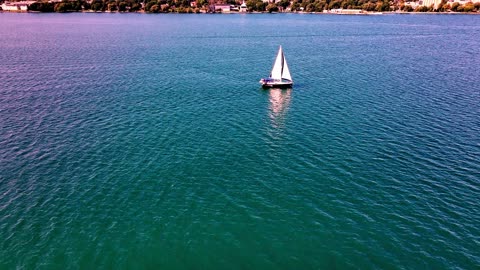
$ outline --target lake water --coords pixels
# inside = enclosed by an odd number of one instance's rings
[[[131,14],[0,14],[0,269],[340,269],[480,269],[480,16],[424,15],[346,16],[283,14],[215,15]],[[283,46],[295,84],[292,90],[261,90],[257,80],[268,75],[279,45]]]

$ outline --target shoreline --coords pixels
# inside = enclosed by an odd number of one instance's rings
[[[161,12],[157,13],[141,11],[130,12],[110,11],[95,11],[91,10],[79,11],[53,12],[31,11],[18,11],[0,10],[0,13],[32,13],[36,14],[41,13],[97,13],[104,14],[102,13],[119,14],[200,14],[223,15],[248,14],[281,14],[318,15],[326,15],[349,16],[368,16],[391,15],[422,15],[420,14],[429,15],[480,15],[480,12],[414,12],[416,11],[408,12],[389,11],[377,12],[348,13],[320,12],[257,12],[259,11],[251,12],[230,12],[226,13],[218,12],[195,12],[191,13],[185,12]]]
[[[342,0],[340,4],[336,2],[328,4],[319,3],[315,4],[300,1],[300,5],[296,0],[289,0],[273,2],[262,0],[250,0],[239,5],[233,4],[213,4],[204,0],[191,0],[180,2],[173,0],[169,1],[151,0],[142,2],[121,0],[116,1],[108,0],[90,1],[86,0],[54,1],[23,0],[15,2],[6,1],[0,6],[0,10],[10,12],[37,12],[48,13],[52,12],[61,13],[79,12],[94,13],[190,13],[197,14],[201,13],[214,14],[253,14],[274,13],[320,14],[335,15],[374,15],[407,14],[480,14],[480,0],[475,2],[447,4],[426,6],[419,2],[411,2],[389,5],[385,2],[379,2],[375,5],[370,2],[366,4],[359,0],[353,0],[351,5],[346,6],[346,0]]]

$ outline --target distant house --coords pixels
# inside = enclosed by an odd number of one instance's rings
[[[419,1],[419,4],[425,6],[430,7],[432,4],[436,10],[437,9],[441,3],[443,1],[441,0],[422,0],[424,1]]]
[[[1,5],[1,9],[4,11],[17,12],[27,12],[28,10],[28,5],[32,4],[35,1],[23,1],[21,2],[6,2]]]
[[[442,0],[420,0],[422,1],[418,1],[418,5],[429,7],[432,5],[433,5],[435,9],[438,9],[442,3]],[[475,3],[480,2],[480,0],[448,0],[447,3],[453,3],[457,2],[461,5],[464,5],[470,2]]]
[[[342,14],[362,14],[363,12],[363,10],[359,9],[345,9],[339,8],[341,9],[332,9],[327,13]]]
[[[420,5],[420,3],[418,2],[405,2],[405,5],[409,5],[410,6],[414,9]]]
[[[229,5],[215,5],[215,12],[228,13],[232,12],[231,11],[231,6]]]
[[[242,12],[247,12],[247,6],[245,2],[245,0],[243,0],[243,1],[240,7],[239,11]]]

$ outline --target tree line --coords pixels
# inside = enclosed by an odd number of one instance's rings
[[[445,12],[449,11],[458,12],[476,12],[480,11],[480,3],[467,3],[463,6],[457,2],[451,3],[443,0],[438,9],[434,9],[433,5],[429,7],[425,6],[419,6],[414,8],[402,1],[391,2],[387,0],[281,0],[276,3],[263,2],[262,0],[248,0],[246,3],[248,12],[280,12],[288,10],[294,12],[298,11],[311,12],[321,12],[324,10],[336,9],[340,8],[347,9],[361,9],[367,11],[378,11],[378,12],[399,10],[407,12],[436,12],[434,11]],[[196,5],[191,6],[191,0],[144,0],[103,0],[94,0],[90,3],[83,0],[64,0],[61,2],[53,3],[46,1],[39,1],[34,3],[29,6],[29,11],[50,12],[61,12],[94,11],[103,12],[107,11],[114,12],[133,12],[144,11],[150,13],[166,13],[170,12],[183,13],[198,13],[202,10],[209,11],[208,0],[199,0],[195,1]],[[241,0],[227,0],[226,4],[241,5]]]
[[[123,0],[119,1],[99,0],[94,0],[90,3],[86,1],[81,0],[77,0],[71,1],[64,0],[64,1],[55,3],[44,1],[39,1],[32,4],[28,7],[29,11],[50,12],[65,12],[88,11],[97,11],[101,12],[108,11],[115,12],[113,11],[126,12],[133,12],[140,11],[142,8],[141,1],[137,0]]]

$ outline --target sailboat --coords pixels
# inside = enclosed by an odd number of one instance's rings
[[[273,87],[278,88],[285,88],[292,87],[293,81],[281,46],[280,45],[279,50],[272,69],[269,78],[263,78],[258,82],[263,86],[261,87],[269,88]]]

